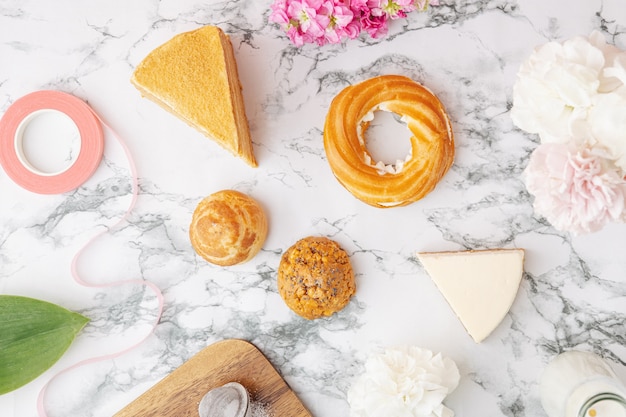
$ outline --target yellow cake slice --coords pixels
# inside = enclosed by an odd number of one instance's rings
[[[478,343],[484,340],[502,321],[511,307],[518,291],[523,273],[524,249],[497,249],[491,250],[427,253],[417,253],[418,258],[471,337]]]
[[[177,35],[151,52],[137,67],[132,75],[131,82],[142,94],[160,105],[218,143],[233,154],[241,158],[253,167],[257,166],[253,151],[237,68],[232,46],[228,37],[220,28],[213,26],[206,26],[199,29]]]

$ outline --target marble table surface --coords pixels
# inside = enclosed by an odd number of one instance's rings
[[[574,236],[558,231],[533,212],[532,201],[520,176],[538,139],[514,127],[510,117],[512,89],[518,67],[537,45],[601,30],[608,42],[626,50],[626,10],[622,0],[441,0],[441,5],[394,22],[387,37],[377,40],[364,37],[339,45],[294,47],[269,19],[269,1],[155,0],[88,2],[74,0],[44,1],[4,0],[0,2],[0,111],[4,112],[18,98],[33,91],[52,88],[84,99],[107,124],[104,157],[96,173],[75,191],[54,195],[36,195],[17,186],[0,170],[0,293],[36,297],[78,311],[92,319],[60,361],[37,380],[0,398],[0,416],[36,417],[37,397],[47,383],[43,405],[49,416],[111,416],[205,347],[222,339],[239,338],[253,342],[269,359],[315,417],[349,416],[346,394],[369,355],[385,347],[412,344],[445,354],[458,364],[462,382],[445,402],[459,417],[488,416],[543,417],[537,386],[542,369],[559,352],[574,348],[596,352],[610,362],[621,377],[626,380],[626,331],[625,224],[615,224],[591,235]],[[346,86],[379,74],[406,74],[435,91],[450,113],[456,140],[456,162],[435,190],[422,200],[402,208],[377,210],[355,199],[334,179],[322,146],[323,123],[331,99]],[[139,94],[129,81],[132,71],[146,54],[175,35],[210,23],[229,33],[234,46],[258,168],[252,168]],[[416,251],[522,248],[526,251],[525,272],[519,293],[508,315],[492,335],[479,345],[471,340],[416,258]],[[348,252],[356,275],[357,293],[346,308],[330,318],[308,321],[289,311],[277,292],[276,273],[281,254],[299,238],[316,234],[334,239]],[[255,197],[265,207],[271,228],[262,252],[250,262],[232,267],[211,266],[194,253],[187,235],[194,206],[206,195],[231,187]],[[131,166],[117,139],[127,144],[136,167],[139,186],[136,204],[125,217],[133,195]],[[146,282],[156,285],[164,295],[164,310],[156,327],[158,300]],[[75,263],[79,283],[71,274],[72,259],[87,244]],[[401,141],[386,151],[402,152]],[[63,371],[81,361],[90,363]]]

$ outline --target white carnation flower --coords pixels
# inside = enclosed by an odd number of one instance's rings
[[[606,43],[602,34],[594,30],[590,37],[590,41],[604,53],[605,61],[605,66],[601,75],[600,80],[601,84],[599,88],[599,93],[607,93],[626,85],[626,53],[613,45],[606,44]]]
[[[589,112],[589,123],[591,127],[591,133],[596,142],[595,146],[601,149],[606,153],[605,157],[611,159],[622,171],[626,172],[626,85],[610,93],[598,95],[594,101],[594,105]]]
[[[542,142],[561,142],[573,137],[582,141],[588,136],[589,129],[585,121],[590,107],[604,79],[602,73],[605,63],[605,56],[602,48],[607,48],[606,44],[601,44],[594,34],[591,38],[575,37],[562,43],[550,42],[536,49],[520,68],[513,91],[513,107],[511,113],[514,123],[520,128],[531,133],[539,134]]]
[[[607,92],[613,91],[622,87],[626,85],[626,52],[622,52],[618,54],[615,54],[609,65],[606,66],[603,72],[603,74],[606,80],[605,84]]]
[[[454,362],[428,350],[413,346],[386,349],[384,353],[370,357],[365,364],[365,371],[348,392],[348,398],[351,408],[351,417],[451,417],[455,414],[442,403],[446,396],[457,387],[460,377],[459,372]]]

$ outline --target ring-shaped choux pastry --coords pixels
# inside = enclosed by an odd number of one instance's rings
[[[385,75],[372,78],[344,89],[332,100],[324,126],[324,146],[331,169],[338,181],[358,199],[372,206],[383,208],[403,206],[419,200],[432,191],[453,163],[455,152],[453,134],[448,116],[442,104],[436,96],[425,87],[407,77],[395,75]],[[376,110],[390,111],[401,116],[411,132],[411,150],[405,161],[399,161],[393,166],[374,161],[366,147],[363,135]]]

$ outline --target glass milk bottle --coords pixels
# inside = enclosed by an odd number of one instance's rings
[[[559,355],[549,363],[542,375],[540,386],[540,393],[542,405],[549,417],[626,417],[626,388],[606,362],[594,354],[580,351],[569,351]]]

